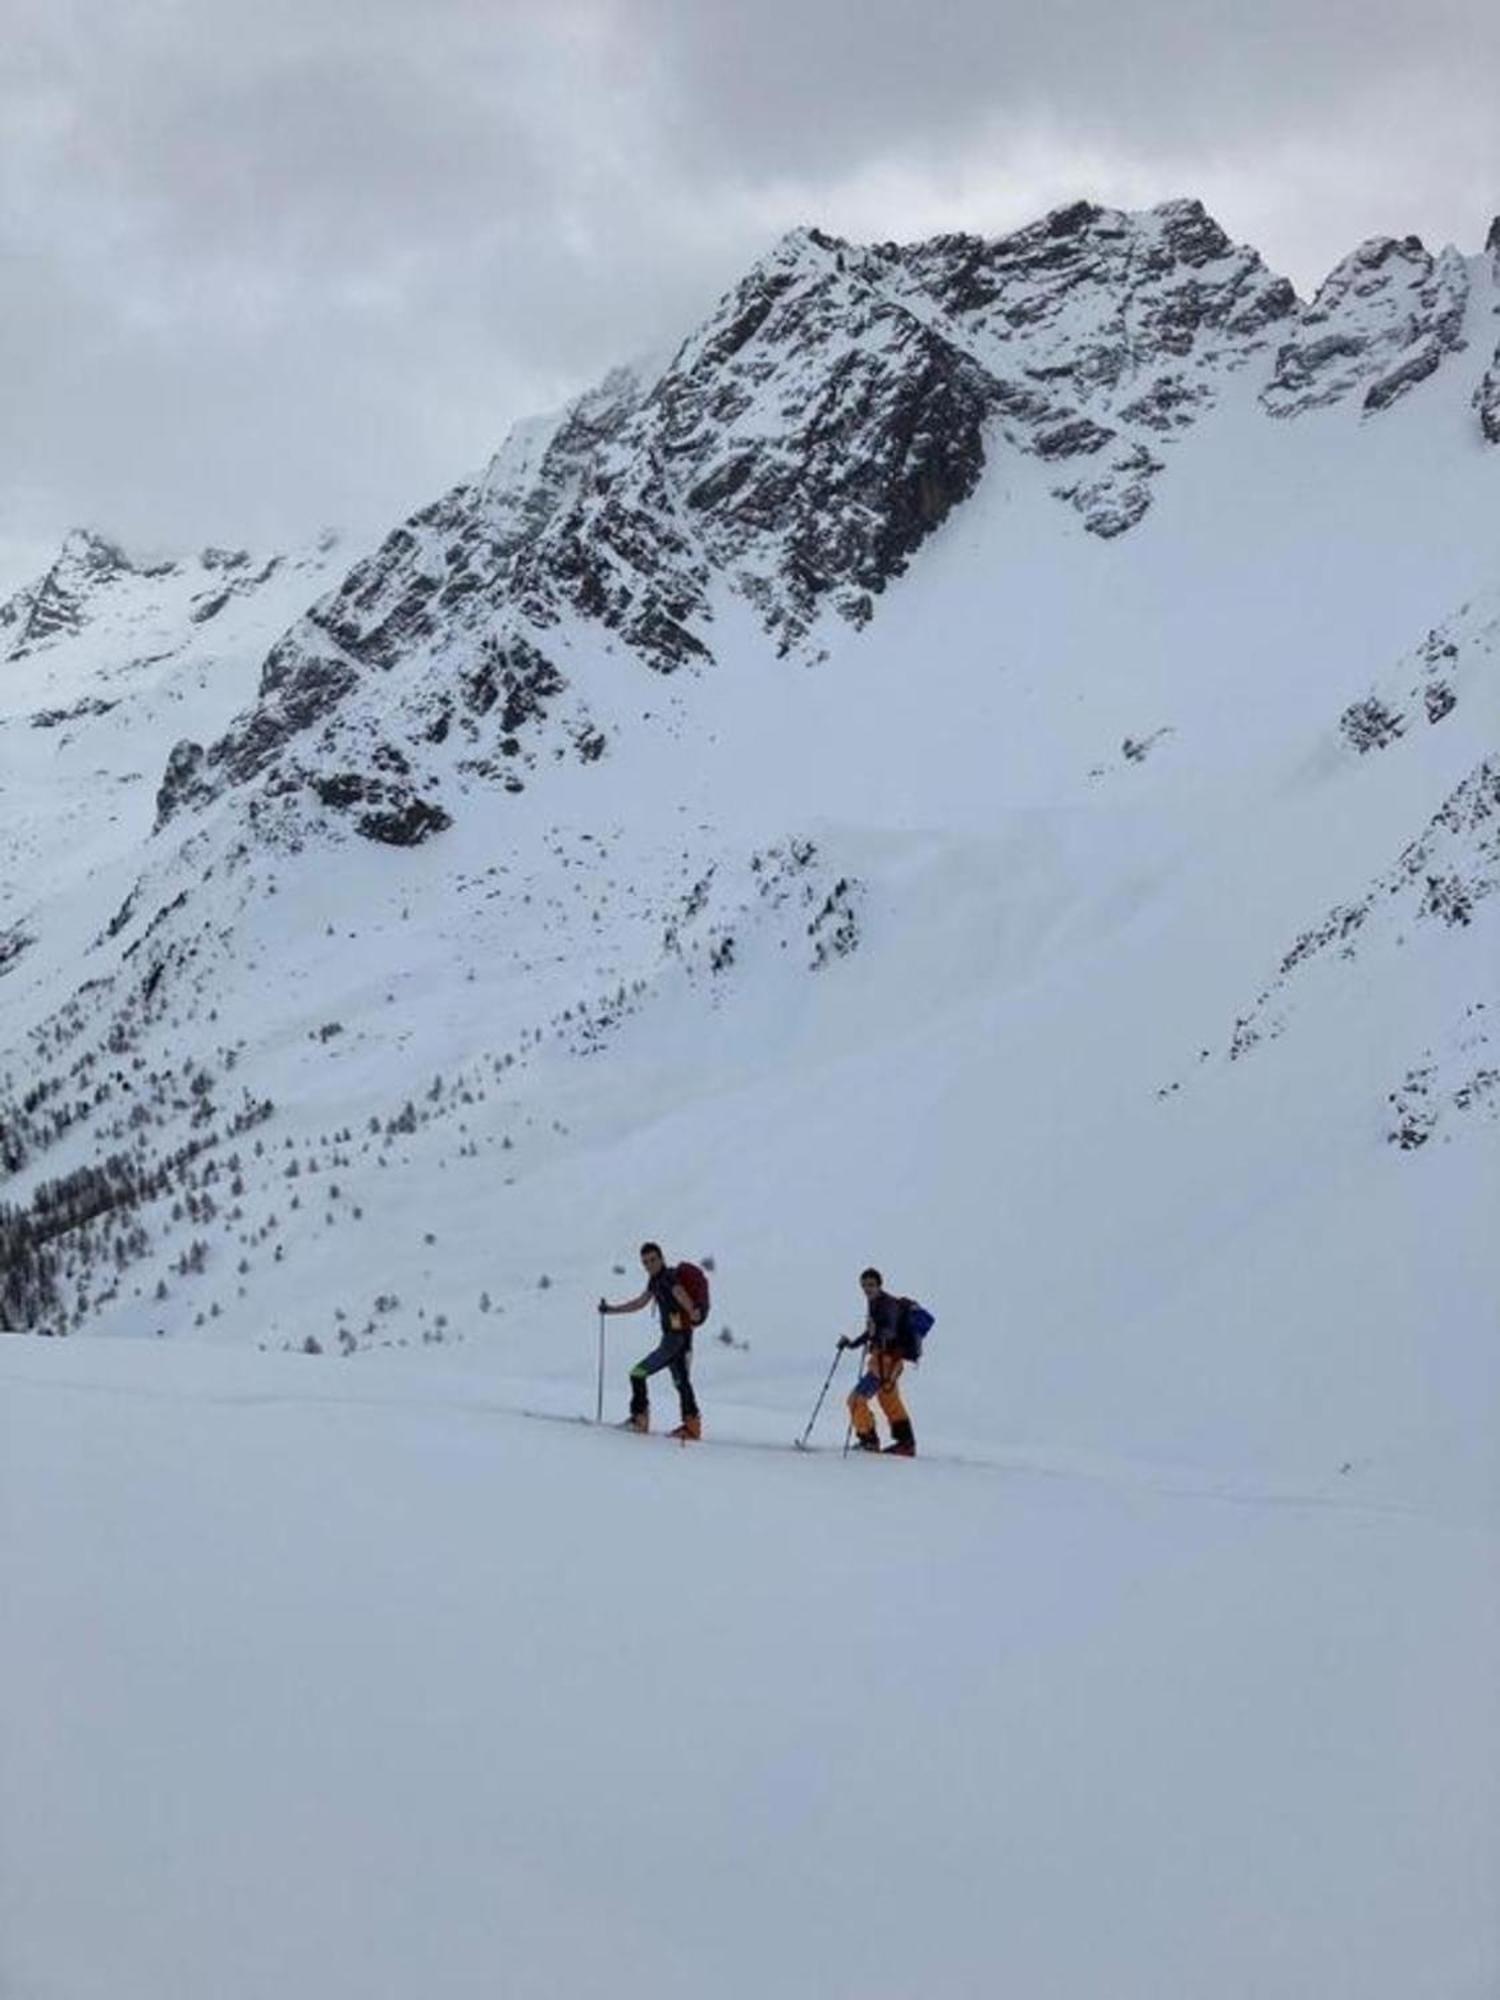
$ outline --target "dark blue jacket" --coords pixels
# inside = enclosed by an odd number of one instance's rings
[[[872,1349],[900,1353],[904,1347],[903,1325],[905,1301],[881,1290],[869,1302],[864,1341]]]

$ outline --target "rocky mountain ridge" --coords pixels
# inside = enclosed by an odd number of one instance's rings
[[[1464,350],[1470,266],[1452,249],[1435,258],[1413,238],[1369,242],[1342,263],[1305,308],[1252,250],[1234,247],[1197,202],[1181,201],[1135,216],[1080,203],[996,243],[954,235],[911,246],[856,247],[810,229],[784,239],[656,374],[620,370],[553,420],[523,427],[478,483],[457,488],[403,526],[283,639],[265,664],[258,704],[219,742],[179,746],[161,790],[160,817],[249,785],[340,815],[373,839],[420,840],[450,821],[455,777],[479,776],[514,792],[551,756],[598,757],[608,741],[572,655],[595,635],[659,674],[711,667],[726,590],[746,606],[780,650],[816,657],[830,618],[859,628],[929,536],[973,493],[987,466],[1020,454],[1049,468],[1051,491],[1104,540],[1140,523],[1179,440],[1247,373],[1267,414],[1287,419],[1351,403],[1375,418]],[[1495,428],[1493,367],[1475,390],[1482,437]]]
[[[307,555],[256,557],[249,550],[206,547],[195,556],[137,557],[93,529],[76,529],[65,537],[55,561],[42,576],[0,605],[0,662],[35,661],[60,642],[112,621],[121,626],[159,624],[178,650],[191,642],[193,629],[207,626],[234,603],[254,596],[290,567],[315,575],[319,559],[331,557],[338,539],[330,530]]]

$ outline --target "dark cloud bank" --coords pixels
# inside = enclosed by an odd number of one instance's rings
[[[1469,0],[1381,6],[1346,0],[1124,4],[1061,0],[1044,9],[970,0],[918,7],[901,0],[500,0],[262,0],[254,8],[205,0],[0,0],[8,59],[0,78],[0,540],[14,563],[72,521],[91,520],[136,540],[289,539],[335,518],[370,533],[484,459],[514,416],[555,402],[620,358],[673,340],[782,229],[807,220],[855,237],[908,237],[950,227],[998,233],[1080,194],[1125,207],[1192,192],[1304,290],[1363,236],[1411,231],[1476,250],[1500,198],[1500,10]]]

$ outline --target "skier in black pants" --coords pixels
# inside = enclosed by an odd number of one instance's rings
[[[679,1397],[681,1422],[670,1436],[685,1441],[701,1438],[701,1417],[690,1379],[691,1345],[698,1314],[692,1296],[677,1282],[675,1268],[667,1265],[660,1246],[650,1241],[641,1246],[640,1256],[647,1278],[645,1291],[629,1301],[615,1304],[599,1299],[600,1314],[632,1313],[654,1303],[659,1313],[663,1337],[657,1346],[630,1370],[631,1398],[629,1415],[621,1427],[649,1431],[648,1378],[663,1369],[669,1369]]]

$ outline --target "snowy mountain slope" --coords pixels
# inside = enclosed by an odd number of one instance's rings
[[[150,678],[150,669],[193,650],[204,651],[204,639],[247,624],[242,608],[253,602],[265,605],[260,621],[274,628],[333,565],[337,538],[326,533],[313,551],[259,558],[247,551],[207,548],[195,557],[135,557],[90,530],[70,534],[47,572],[0,607],[0,648],[6,671],[0,681],[9,713],[21,689],[65,700],[70,690],[96,695],[111,685],[134,686]],[[287,589],[290,576],[305,579]]]
[[[485,475],[402,530],[272,645],[256,702],[205,750],[173,752],[149,843],[107,830],[67,883],[6,919],[8,1310],[19,1319],[358,1349],[385,1340],[475,1344],[578,1361],[577,1302],[598,1292],[600,1248],[678,1229],[727,1265],[725,1318],[753,1341],[714,1360],[772,1402],[791,1392],[810,1320],[848,1313],[841,1271],[897,1257],[1005,1328],[1008,1420],[1080,1447],[1316,1465],[1358,1457],[1390,1480],[1481,1482],[1493,1383],[1472,1343],[1490,1272],[1481,1212],[1495,1172],[1477,1014],[1494,986],[1492,860],[1478,807],[1444,832],[1443,869],[1470,885],[1471,923],[1389,918],[1354,962],[1301,945],[1388,884],[1494,755],[1495,460],[1474,417],[1483,353],[1455,350],[1399,398],[1344,397],[1273,424],[1264,412],[1295,302],[1190,204],[1139,217],[1071,210],[1007,242],[860,251],[808,233],[783,245],[663,369],[620,374],[561,417],[521,430]],[[1057,461],[993,388],[1009,371],[1119,429],[1166,379],[1197,382],[1149,511],[1112,537],[1057,503]],[[1391,1449],[1430,1331],[1392,1301],[1443,1295],[1474,1425],[1457,1444],[1441,1397],[1427,1411],[1429,1448]],[[1401,1147],[1391,1099],[1428,1066],[1444,1079],[1452,1159]],[[960,1436],[987,1365],[963,1342],[926,1394]],[[1307,1262],[1303,1305],[1269,1347],[1260,1329],[1286,1312],[1265,1246],[1283,1239]],[[1319,1355],[1319,1390],[1285,1413],[1286,1342]],[[1411,719],[1378,756],[1359,748],[1370,703]],[[1353,1331],[1394,1315],[1383,1366],[1357,1370]],[[1415,252],[1373,260],[1371,340],[1391,321],[1385,280]],[[1465,264],[1472,325],[1495,310],[1492,261]],[[453,1238],[487,1244],[489,1280],[458,1277]],[[868,561],[882,574],[871,617],[849,597]],[[906,513],[936,465],[943,506]],[[1188,1360],[1214,1325],[1214,1377]],[[666,645],[660,611],[705,649]],[[1451,1240],[1416,1227],[1430,1198]]]
[[[1241,370],[1289,366],[1296,345],[1274,346],[1297,302],[1251,250],[1235,249],[1195,202],[1131,216],[1079,204],[994,245],[963,237],[867,251],[812,232],[795,232],[739,286],[662,371],[617,374],[552,425],[524,431],[477,486],[461,487],[401,529],[271,655],[257,706],[218,744],[184,744],[169,775],[163,810],[258,780],[279,761],[282,791],[310,791],[326,808],[361,808],[355,823],[377,838],[420,839],[447,820],[455,777],[487,775],[513,791],[547,754],[597,758],[609,742],[592,651],[617,639],[661,673],[713,660],[728,587],[783,649],[821,648],[828,613],[859,627],[926,538],[973,492],[989,456],[1038,458],[1096,534],[1113,537],[1142,519],[1173,439],[1202,419]],[[1338,351],[1379,352],[1428,337],[1393,315],[1385,277],[1338,289]],[[1443,279],[1468,297],[1468,265],[1448,252]]]
[[[183,731],[220,729],[249,699],[267,646],[321,588],[339,561],[336,539],[328,534],[314,549],[266,558],[211,548],[192,558],[137,559],[93,533],[70,535],[46,574],[0,607],[0,795],[4,802],[5,836],[0,842],[0,933],[15,936],[62,930],[69,893],[121,857],[126,888],[151,825],[154,793],[166,755]],[[71,928],[53,956],[54,966],[74,965],[86,939]]]

